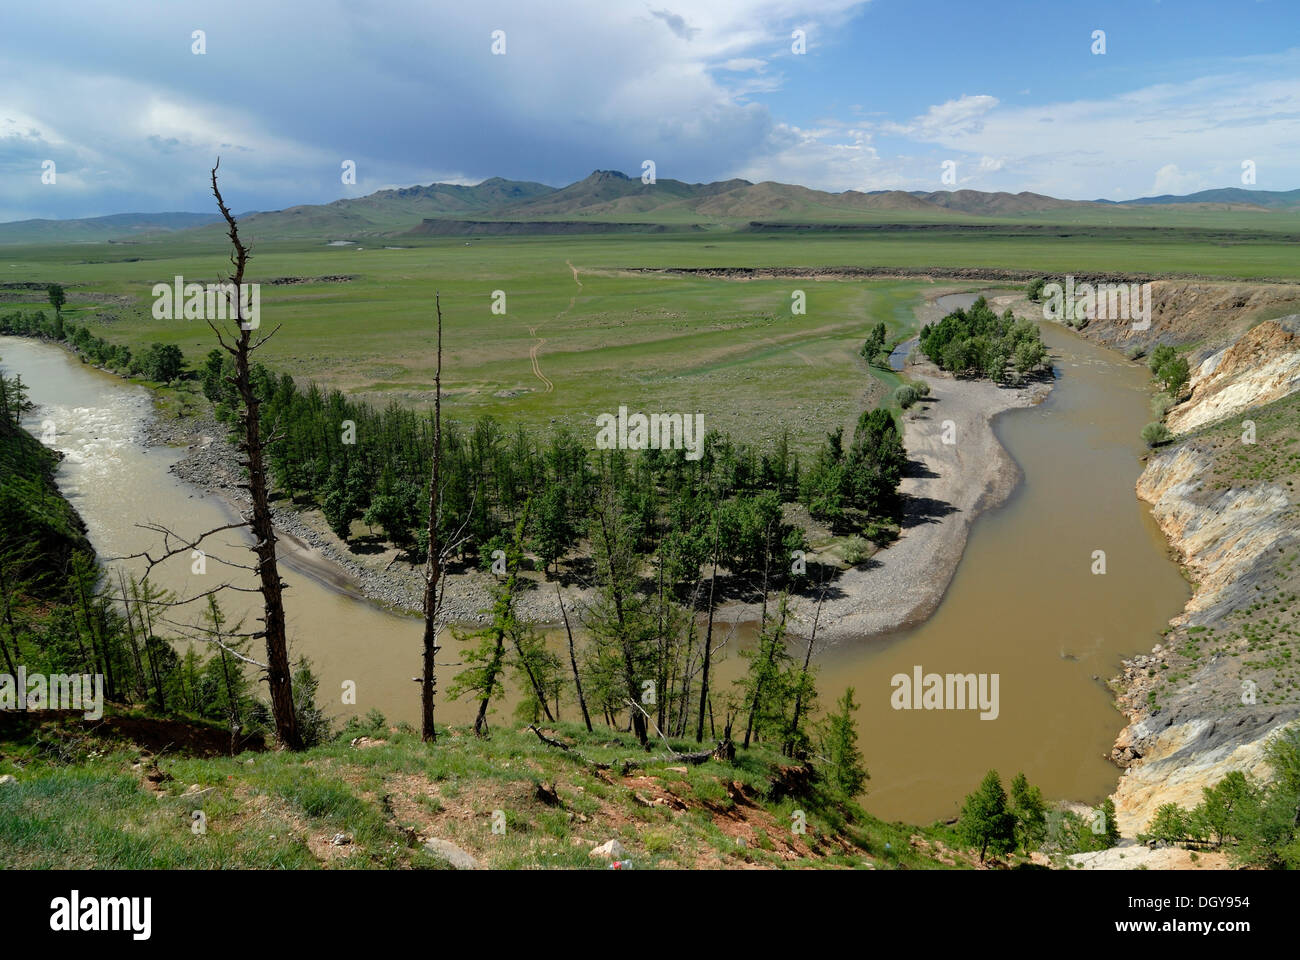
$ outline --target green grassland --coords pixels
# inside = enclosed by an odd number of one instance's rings
[[[284,325],[259,356],[277,370],[370,399],[420,404],[431,401],[434,370],[434,291],[441,293],[445,324],[445,388],[450,416],[466,419],[489,413],[507,422],[593,429],[594,416],[626,404],[632,411],[701,412],[707,426],[750,438],[775,436],[785,426],[807,443],[839,424],[847,425],[897,381],[887,370],[872,377],[857,353],[870,325],[883,319],[898,340],[912,333],[912,305],[930,284],[919,282],[742,282],[616,272],[624,259],[646,263],[647,247],[621,238],[615,246],[607,240],[546,240],[440,243],[404,250],[334,248],[303,251],[277,245],[258,251],[249,278],[262,283],[262,327]],[[159,247],[156,258],[93,264],[45,260],[5,269],[10,278],[53,278],[69,287],[68,319],[138,351],[154,341],[177,344],[194,363],[214,346],[212,334],[199,320],[155,320],[150,311],[152,285],[180,274],[188,280],[216,280],[226,262],[218,252],[169,256]],[[267,285],[275,277],[352,276],[348,282]],[[806,290],[807,313],[792,314],[793,290]],[[492,313],[494,290],[505,291],[506,314]],[[555,388],[535,376],[529,355],[537,344],[539,369]],[[40,293],[22,293],[34,309]]]
[[[510,423],[589,429],[595,415],[626,404],[631,411],[701,412],[706,424],[749,439],[769,438],[788,427],[802,447],[884,397],[897,380],[886,371],[868,371],[856,353],[870,325],[884,320],[892,342],[915,332],[914,306],[924,296],[951,289],[978,289],[978,282],[914,280],[738,280],[631,272],[625,268],[722,267],[980,267],[1061,273],[1134,272],[1300,278],[1293,243],[1265,231],[1245,232],[1245,223],[1296,221],[1289,214],[1168,212],[1124,209],[1115,219],[1204,220],[1188,230],[1081,225],[1026,232],[1023,225],[917,231],[775,234],[733,232],[651,235],[386,239],[333,248],[317,240],[259,239],[255,219],[245,233],[255,246],[248,280],[262,283],[262,324],[281,328],[259,357],[282,372],[377,401],[424,405],[432,399],[434,292],[440,292],[445,320],[445,381],[450,415],[462,420],[488,413]],[[227,248],[210,233],[190,231],[160,240],[131,243],[6,247],[0,253],[0,284],[59,282],[68,288],[68,318],[137,351],[155,341],[179,345],[193,364],[215,344],[201,321],[153,319],[151,287],[181,274],[187,281],[214,282],[229,270]],[[1,290],[0,309],[40,306],[40,291]],[[807,313],[793,316],[790,297],[797,288],[807,293]],[[496,289],[506,293],[506,314],[491,312]],[[530,353],[535,346],[542,380],[534,373]],[[286,276],[309,282],[273,285]]]

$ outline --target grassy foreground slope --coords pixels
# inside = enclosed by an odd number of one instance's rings
[[[545,744],[530,731],[499,728],[486,740],[460,729],[440,729],[436,745],[380,723],[351,729],[333,743],[304,752],[246,752],[233,757],[216,755],[227,731],[218,727],[118,714],[92,729],[76,719],[34,721],[33,715],[0,715],[0,775],[15,773],[18,781],[0,785],[0,868],[438,868],[448,862],[425,847],[430,838],[453,844],[487,868],[604,868],[609,862],[590,856],[592,848],[617,838],[634,868],[936,868],[970,866],[969,855],[952,851],[950,829],[887,824],[834,801],[809,772],[760,746],[729,763],[716,760],[689,766],[670,757],[659,743],[654,754],[641,753],[633,738],[587,733],[580,725],[550,724],[544,732],[571,745],[570,752]],[[680,742],[677,750],[694,750],[695,743]]]

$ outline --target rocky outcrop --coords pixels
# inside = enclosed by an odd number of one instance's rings
[[[1266,320],[1241,331],[1242,314],[1229,312],[1216,327],[1213,312],[1182,323],[1166,342],[1210,342],[1191,382],[1192,394],[1168,419],[1177,434],[1195,433],[1152,455],[1137,485],[1138,496],[1151,505],[1152,514],[1197,586],[1193,597],[1151,654],[1125,661],[1123,674],[1111,683],[1130,722],[1115,743],[1111,759],[1127,768],[1114,795],[1120,831],[1128,837],[1143,831],[1160,805],[1174,802],[1188,809],[1201,801],[1202,790],[1235,770],[1262,779],[1270,774],[1264,759],[1264,745],[1282,727],[1300,717],[1300,691],[1292,663],[1300,645],[1295,597],[1300,585],[1300,509],[1296,505],[1300,471],[1300,369],[1300,316]],[[1239,311],[1248,310],[1254,296],[1238,293],[1231,298]],[[1226,327],[1239,329],[1227,342],[1213,342]],[[1249,417],[1261,421],[1258,436],[1243,427]]]
[[[1260,323],[1230,346],[1211,354],[1197,368],[1191,380],[1191,397],[1170,412],[1167,424],[1172,433],[1181,434],[1288,395],[1300,387],[1300,315]]]
[[[1263,318],[1300,310],[1300,287],[1293,284],[1251,284],[1236,282],[1193,282],[1177,280],[1152,280],[1151,285],[1151,306],[1150,325],[1142,329],[1129,318],[1100,318],[1090,321],[1083,330],[1085,336],[1124,352],[1136,347],[1149,351],[1155,344],[1164,343],[1187,347],[1189,362],[1194,368],[1211,354],[1233,343]]]
[[[1268,554],[1296,531],[1287,525],[1293,508],[1286,486],[1273,483],[1215,491],[1206,487],[1205,478],[1214,471],[1214,452],[1193,440],[1152,456],[1137,483],[1137,495],[1151,505],[1153,516],[1194,577],[1198,587],[1176,624],[1198,615],[1196,623],[1217,623],[1262,581]]]

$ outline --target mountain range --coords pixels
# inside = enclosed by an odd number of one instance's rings
[[[563,188],[495,177],[472,186],[442,183],[383,190],[366,196],[241,215],[241,225],[251,237],[332,240],[429,235],[582,232],[582,223],[594,226],[592,232],[657,229],[737,228],[755,221],[840,224],[894,220],[943,223],[980,218],[1040,219],[1105,213],[1127,208],[1172,208],[1202,212],[1300,213],[1300,191],[1213,189],[1184,196],[1162,195],[1119,202],[1066,200],[1029,192],[937,191],[848,191],[833,193],[795,185],[737,179],[692,184],[670,178],[648,183],[616,171],[600,170]],[[0,224],[0,243],[121,242],[168,233],[200,240],[220,231],[215,213],[124,214],[76,220],[29,220]]]

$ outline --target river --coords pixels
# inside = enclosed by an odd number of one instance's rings
[[[865,806],[882,817],[919,822],[956,815],[960,800],[990,767],[1008,779],[1022,769],[1049,797],[1096,802],[1113,789],[1117,772],[1104,757],[1123,722],[1101,680],[1116,673],[1121,658],[1147,648],[1190,594],[1154,523],[1134,493],[1150,387],[1144,369],[1059,327],[1044,324],[1044,337],[1057,358],[1058,382],[1047,400],[1038,407],[1010,412],[997,420],[996,433],[1023,470],[1024,479],[1008,503],[977,520],[956,574],[937,612],[920,627],[832,647],[816,656],[823,707],[851,685],[859,703],[860,744],[872,774]],[[138,525],[152,520],[190,536],[232,521],[232,514],[218,498],[199,496],[167,470],[184,452],[141,444],[151,404],[147,391],[82,363],[56,346],[0,336],[0,360],[8,371],[21,373],[37,406],[27,425],[36,434],[52,422],[55,446],[66,454],[57,482],[84,518],[101,559],[160,549],[160,537]],[[326,578],[299,546],[285,540],[282,563],[292,655],[307,654],[321,680],[319,701],[336,718],[379,708],[390,720],[418,721],[418,688],[411,680],[420,670],[420,622],[383,610]],[[918,665],[927,672],[999,674],[999,717],[984,721],[971,711],[893,710],[890,679]],[[226,580],[249,585],[248,573],[223,567],[214,557],[249,563],[244,534],[234,530],[214,537],[205,575],[194,574],[188,552],[154,573],[155,582],[189,596]],[[226,610],[255,624],[255,595],[229,593]],[[439,722],[466,722],[474,706],[439,699]],[[740,666],[732,651],[717,676],[724,683]],[[1095,550],[1106,552],[1106,575],[1091,574]],[[448,640],[439,662],[458,661],[458,644]],[[345,681],[356,683],[356,704],[342,702]],[[440,669],[444,689],[454,667]],[[498,722],[508,714],[508,701],[497,710]]]
[[[937,611],[921,626],[827,649],[818,659],[823,705],[852,684],[859,704],[860,743],[872,775],[865,807],[879,816],[916,822],[956,816],[962,799],[991,767],[999,771],[1005,784],[1020,770],[1049,797],[1096,803],[1113,791],[1118,773],[1106,756],[1124,722],[1103,682],[1118,673],[1121,658],[1148,650],[1190,596],[1190,587],[1168,555],[1167,543],[1134,490],[1144,450],[1138,432],[1149,419],[1150,378],[1143,365],[1131,363],[1061,326],[1044,323],[1042,336],[1055,358],[1056,384],[1041,406],[1006,412],[995,421],[995,433],[1024,473],[1009,501],[976,520],[957,571]],[[999,706],[997,719],[982,720],[976,711],[893,709],[891,678],[912,672],[917,665],[927,673],[999,674]],[[1105,573],[1094,573],[1094,551],[1104,551]]]

